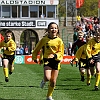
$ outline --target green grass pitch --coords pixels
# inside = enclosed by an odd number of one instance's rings
[[[0,100],[46,100],[46,95],[47,91],[48,83],[45,85],[44,89],[41,89],[40,87],[40,83],[43,77],[43,67],[39,65],[35,64],[36,65],[19,64],[15,64],[15,69],[12,75],[9,75],[9,79],[10,79],[8,83],[7,84],[4,80],[3,70],[1,66],[0,69]],[[95,79],[94,75],[91,80],[91,85],[89,86],[86,85],[86,80],[85,78],[85,82],[81,82],[79,72],[77,67],[72,67],[69,65],[62,65],[57,81],[57,84],[54,91],[53,96],[54,100],[100,100],[100,91],[93,91],[94,87]]]

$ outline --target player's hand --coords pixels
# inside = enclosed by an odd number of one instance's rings
[[[3,47],[4,50],[6,50],[6,47]]]
[[[70,64],[73,68],[73,61],[70,61]]]
[[[54,54],[51,54],[47,57],[50,58],[54,58]]]
[[[43,63],[43,60],[41,60],[39,61],[40,67]]]
[[[93,64],[94,62],[93,58],[92,60],[91,58],[90,63]]]
[[[33,61],[36,63],[38,63],[38,61],[36,60]]]

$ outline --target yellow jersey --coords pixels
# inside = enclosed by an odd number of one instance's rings
[[[44,49],[43,58],[49,58],[47,57],[51,54],[56,54],[57,56],[56,60],[61,61],[63,59],[64,51],[64,45],[62,40],[60,39],[62,38],[56,37],[52,39],[47,36],[46,36],[42,38],[37,44],[32,54],[32,59],[34,60],[38,59],[37,58],[38,53],[43,46],[44,46]]]
[[[86,50],[87,44],[85,44],[81,46],[77,51],[75,55],[75,61],[79,61],[81,59],[79,58],[86,59],[87,55],[86,54]]]
[[[11,39],[7,42],[3,41],[0,43],[0,49],[2,47],[6,47],[6,50],[4,50],[4,54],[9,55],[13,55],[15,52],[16,48],[16,44],[13,39]]]
[[[87,56],[89,58],[91,58],[93,54],[94,55],[95,55],[99,53],[100,51],[100,43],[95,40],[95,38],[93,38],[89,41],[88,42],[86,50]]]

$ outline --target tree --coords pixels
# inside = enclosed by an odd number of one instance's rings
[[[95,16],[96,15],[97,17],[98,13],[98,0],[85,0],[84,5],[78,10],[78,14],[79,13],[82,15],[90,17],[91,16]]]
[[[82,7],[78,9],[76,10],[78,10],[78,14],[83,15],[87,17],[88,15],[88,17],[98,15],[98,0],[84,0],[84,3]],[[75,10],[76,12],[75,4],[76,6],[75,1],[77,0],[71,0],[73,2],[69,2],[71,1],[69,0],[67,0],[68,4],[67,5],[67,16],[70,17],[75,16]],[[58,4],[59,12],[59,17],[65,17],[66,16],[66,12],[65,14],[66,10],[66,2],[65,4],[66,0],[59,0],[59,6]]]
[[[65,0],[59,0],[59,6],[58,4],[59,13],[59,17],[65,17],[66,15],[65,11],[66,13],[66,5]]]

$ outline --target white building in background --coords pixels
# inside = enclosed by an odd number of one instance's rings
[[[24,27],[31,28],[46,28],[49,22],[50,23],[51,21],[55,21],[58,25],[58,20],[56,15],[57,15],[58,12],[57,11],[58,0],[0,0],[0,27],[3,28],[26,28]],[[41,19],[41,16],[43,16],[42,18],[44,17],[45,19]]]
[[[59,0],[0,0],[0,30],[2,34],[6,29],[12,30],[15,40],[18,46],[19,44],[20,46],[21,42],[22,42],[23,45],[28,45],[30,49],[30,51],[41,38],[44,34],[44,29],[47,28],[48,24],[51,22],[57,22],[55,23],[59,24],[59,20],[57,16],[58,14],[58,9],[57,7],[59,3]],[[24,40],[22,39],[23,41],[21,41],[22,36],[22,33],[24,33]],[[29,33],[29,37],[28,35]],[[29,44],[28,42],[29,40]]]

